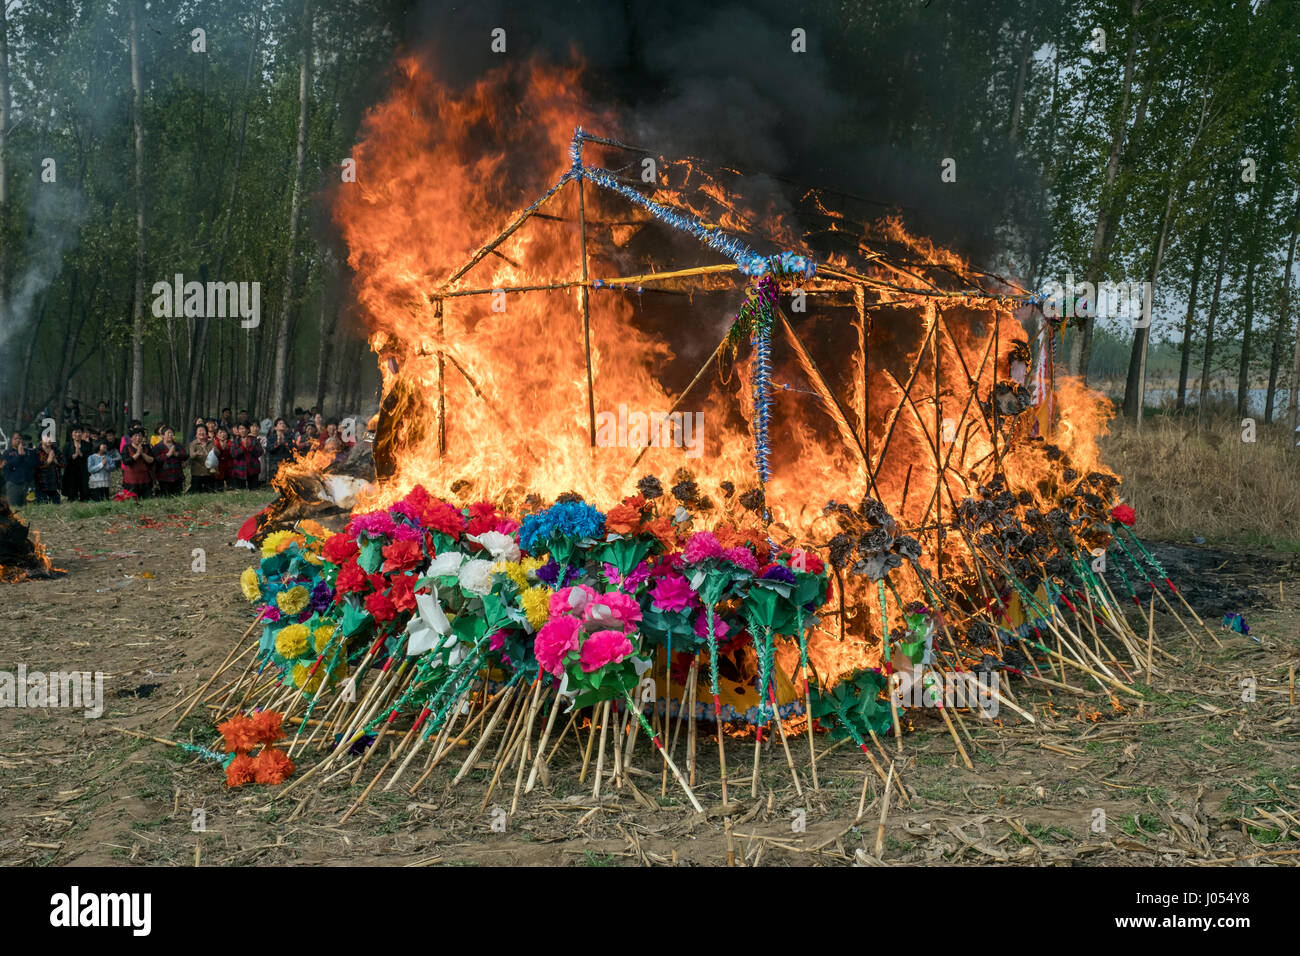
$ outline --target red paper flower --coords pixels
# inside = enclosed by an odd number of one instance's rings
[[[641,524],[642,518],[641,512],[646,503],[642,496],[636,495],[624,499],[620,504],[609,511],[606,516],[606,530],[623,534],[633,534]]]
[[[426,506],[421,516],[422,524],[428,529],[442,532],[453,537],[457,537],[465,530],[466,524],[465,518],[461,511],[453,506],[433,497]]]
[[[423,560],[424,556],[423,549],[418,541],[403,539],[383,547],[382,551],[385,561],[383,568],[384,572],[414,570]]]
[[[247,753],[253,746],[259,742],[259,735],[252,720],[242,715],[237,715],[218,725],[217,729],[222,734],[228,752],[237,753]]]
[[[351,593],[359,593],[365,591],[368,586],[368,580],[364,572],[357,563],[355,557],[350,557],[340,570],[336,582],[336,593],[340,595]]]
[[[395,619],[397,609],[393,601],[388,594],[377,591],[367,596],[365,600],[365,608],[377,622],[385,622]]]
[[[273,747],[264,747],[254,760],[255,782],[260,784],[277,785],[281,783],[294,772],[294,764],[284,751]]]
[[[322,550],[323,558],[332,564],[340,567],[357,554],[359,549],[355,538],[345,532],[331,536],[325,543]]]
[[[1119,504],[1111,512],[1112,521],[1128,526],[1132,526],[1135,522],[1136,518],[1136,514],[1133,508],[1125,504]]]
[[[256,773],[255,762],[253,758],[241,753],[235,757],[226,769],[226,781],[228,787],[237,787],[254,781]]]
[[[410,611],[416,608],[414,589],[416,579],[414,575],[399,575],[394,577],[388,595],[396,611]]]
[[[252,717],[251,722],[253,729],[257,736],[257,742],[264,744],[270,744],[280,739],[284,736],[281,713],[265,710],[259,712]]]

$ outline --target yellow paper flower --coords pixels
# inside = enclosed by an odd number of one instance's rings
[[[300,612],[306,607],[310,597],[308,589],[302,585],[297,585],[276,595],[276,603],[280,610],[286,614],[292,615]]]
[[[552,593],[551,589],[543,585],[538,585],[523,591],[520,597],[520,602],[529,623],[535,630],[539,630],[546,622],[549,616],[549,603]]]
[[[549,562],[549,558],[545,557],[530,557],[522,560],[520,565],[525,574],[531,577],[535,577],[535,572]]]
[[[306,652],[308,645],[308,630],[304,625],[295,623],[286,626],[277,633],[275,641],[276,650],[283,658],[292,659],[300,657]]]
[[[240,580],[240,584],[241,590],[246,599],[250,602],[258,600],[261,595],[261,590],[256,571],[251,567],[246,569],[241,573]]]
[[[315,673],[311,673],[311,664],[298,664],[293,667],[292,676],[293,682],[295,686],[304,688],[306,693],[314,693],[320,688],[324,675],[324,667],[318,668]]]
[[[528,583],[526,575],[520,563],[518,562],[507,562],[503,561],[495,564],[491,569],[493,573],[504,573],[512,580],[521,592],[528,587]]]
[[[271,533],[264,539],[261,552],[263,558],[270,557],[276,554],[298,537],[292,531],[282,530]]]
[[[317,654],[322,653],[332,638],[334,631],[334,625],[319,625],[313,632],[313,645]]]

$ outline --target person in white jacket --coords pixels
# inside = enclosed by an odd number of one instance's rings
[[[105,442],[100,441],[95,452],[88,457],[89,485],[91,500],[96,501],[108,500],[113,470],[120,467],[120,455]]]

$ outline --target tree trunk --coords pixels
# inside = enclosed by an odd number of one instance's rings
[[[1274,325],[1270,358],[1268,383],[1266,396],[1265,423],[1272,424],[1275,410],[1275,395],[1279,374],[1281,354],[1285,331],[1289,328],[1287,317],[1289,306],[1290,281],[1298,234],[1300,234],[1300,192],[1297,192],[1297,203],[1293,221],[1286,262],[1282,277],[1282,287],[1280,296],[1278,317]]]
[[[340,302],[337,296],[328,295],[329,288],[327,283],[326,289],[322,292],[319,319],[320,337],[316,389],[315,388],[316,405],[324,412],[325,396]],[[329,299],[333,299],[332,306]]]
[[[291,312],[294,300],[299,210],[303,183],[308,132],[310,81],[310,72],[312,56],[312,21],[311,0],[303,0],[302,17],[302,45],[299,76],[299,114],[297,147],[292,194],[290,204],[285,279],[279,327],[276,339],[270,414],[282,414],[289,399],[287,370],[288,348],[293,324]]]
[[[132,319],[131,417],[140,417],[144,401],[144,362],[143,345],[145,326],[144,295],[145,245],[145,202],[143,165],[144,161],[142,98],[142,87],[137,18],[137,0],[129,0],[129,40],[133,104],[135,197],[136,203],[136,245],[134,295]]]
[[[1127,416],[1134,419],[1140,429],[1143,418],[1147,354],[1150,335],[1150,327],[1153,317],[1146,315],[1147,325],[1135,329],[1134,342],[1131,353],[1124,400],[1124,411]],[[1155,297],[1155,289],[1172,219],[1175,200],[1174,188],[1172,182],[1167,188],[1166,208],[1162,217],[1161,226],[1146,280],[1150,285],[1152,302]]]
[[[8,329],[10,320],[7,312],[8,292],[8,252],[9,242],[7,225],[8,221],[7,150],[7,132],[10,120],[10,93],[8,67],[8,52],[6,0],[0,0],[0,329]]]
[[[1215,325],[1228,249],[1232,236],[1232,224],[1230,216],[1224,226],[1216,268],[1210,308],[1208,313],[1205,343],[1198,397],[1198,424],[1204,420],[1205,409],[1208,398],[1214,340]]]
[[[1113,204],[1112,193],[1128,134],[1127,120],[1139,34],[1137,20],[1143,0],[1132,0],[1129,43],[1125,61],[1121,103],[1111,128],[1111,143],[1107,162],[1105,182],[1098,202],[1097,218],[1085,279],[1095,287],[1101,276],[1109,248],[1108,236],[1112,235]],[[1072,337],[1069,364],[1070,371],[1086,381],[1090,356],[1096,306],[1094,301],[1091,315],[1086,318],[1083,328]]]
[[[1013,102],[1008,135],[1009,142],[1013,144],[1017,141],[1021,117],[1025,87],[1033,33],[1033,21],[1024,30],[1019,57],[1018,67],[1013,96]]]
[[[1186,388],[1189,374],[1192,334],[1204,253],[1209,230],[1209,219],[1207,218],[1201,229],[1197,242],[1190,282],[1190,289],[1180,349],[1180,365],[1176,407],[1179,412],[1185,411]]]
[[[1238,372],[1237,413],[1239,417],[1247,416],[1249,409],[1250,365],[1255,305],[1255,279],[1260,250],[1258,239],[1263,221],[1265,210],[1271,208],[1278,177],[1270,174],[1266,187],[1257,202],[1253,225],[1247,246],[1249,259],[1247,269],[1245,296],[1246,301],[1240,359]]]
[[[26,424],[27,414],[26,406],[30,384],[31,370],[38,340],[46,309],[46,294],[42,293],[40,303],[28,342],[24,360],[18,404],[14,422],[14,430],[18,431]]]

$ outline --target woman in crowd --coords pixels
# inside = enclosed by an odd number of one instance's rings
[[[35,478],[36,503],[57,503],[61,501],[59,489],[64,462],[64,457],[55,444],[53,438],[44,438],[38,451]]]
[[[245,456],[246,487],[250,490],[256,490],[259,486],[264,450],[259,433],[260,427],[257,422],[251,422],[248,426],[239,426],[247,432],[243,440]]]
[[[156,459],[156,471],[160,494],[170,496],[180,495],[184,486],[184,464],[189,456],[187,449],[175,441],[174,429],[168,426],[163,429],[160,442],[153,448]]]
[[[281,417],[276,419],[271,433],[267,438],[266,448],[267,452],[267,481],[273,481],[280,466],[292,457],[294,448],[293,439],[285,419]]]
[[[206,426],[201,418],[195,427],[195,438],[188,446],[190,475],[190,493],[203,493],[213,490],[214,475],[207,462],[209,453],[213,451],[213,445]]]
[[[149,497],[152,484],[152,467],[155,460],[143,428],[136,428],[130,435],[127,451],[122,457],[123,489],[141,498]]]
[[[230,486],[232,479],[233,457],[233,445],[229,431],[224,427],[218,426],[216,430],[216,437],[214,441],[214,448],[218,461],[213,488],[217,490],[223,490]]]

